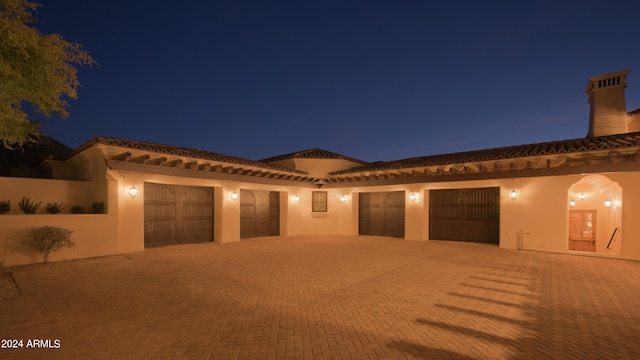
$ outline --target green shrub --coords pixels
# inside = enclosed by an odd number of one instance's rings
[[[86,210],[81,206],[75,205],[70,208],[70,212],[73,214],[85,214],[86,212]]]
[[[63,203],[59,204],[56,202],[52,203],[47,203],[46,206],[46,212],[50,214],[56,214],[61,212],[63,208]]]
[[[19,202],[19,206],[23,213],[28,214],[35,214],[41,204],[41,202],[40,202],[36,204],[35,202],[31,202],[30,199],[23,196],[22,200]]]
[[[70,212],[74,214],[104,214],[105,212],[105,207],[103,202],[94,202],[89,209],[86,209],[81,206],[77,205],[73,206],[70,208]]]
[[[32,238],[21,241],[23,244],[34,249],[43,255],[43,263],[47,263],[50,257],[59,250],[64,247],[74,248],[75,244],[71,239],[71,235],[73,231],[64,228],[53,226],[40,226],[42,227],[33,228],[32,233]]]
[[[0,201],[0,214],[6,214],[10,212],[11,208],[10,201]]]
[[[93,202],[90,209],[88,212],[88,213],[93,214],[103,214],[104,212],[104,203],[102,202]]]

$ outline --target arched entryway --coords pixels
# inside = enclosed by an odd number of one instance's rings
[[[584,177],[569,188],[567,201],[568,213],[568,251],[616,255],[620,254],[622,235],[621,223],[622,215],[622,189],[617,183],[602,175],[589,175]]]

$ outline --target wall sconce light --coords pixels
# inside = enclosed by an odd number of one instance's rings
[[[510,193],[509,195],[511,200],[514,201],[518,198],[518,193],[514,188]]]
[[[229,195],[229,199],[233,201],[237,200],[239,196],[240,195],[236,192],[230,192]]]
[[[342,195],[340,198],[340,200],[341,202],[346,204],[348,202],[349,198],[347,195]]]
[[[585,194],[587,193],[581,192],[578,195],[578,196],[581,201],[585,199],[587,195]]]
[[[419,197],[417,193],[410,193],[409,195],[409,199],[411,202],[415,202],[417,201]]]
[[[297,195],[293,195],[292,197],[292,201],[295,203],[299,203],[300,199],[301,198]]]
[[[608,199],[609,200],[604,201],[605,208],[606,207],[611,207],[612,203],[612,201]]]
[[[571,199],[569,202],[570,207],[573,208],[576,204],[575,200]]]
[[[134,187],[136,186],[132,186],[127,189],[128,196],[129,195],[132,199],[136,198],[139,192],[138,188]]]

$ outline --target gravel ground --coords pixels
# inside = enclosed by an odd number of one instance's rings
[[[16,266],[12,266],[0,268],[0,300],[20,295],[20,291],[12,276],[11,272],[19,272],[32,271],[44,269],[54,269],[64,267],[71,267],[83,264],[101,263],[106,262],[117,261],[127,259],[131,259],[127,256],[121,255],[115,255],[113,256],[108,256],[95,258],[52,262],[45,264],[39,263],[27,265]]]
[[[0,271],[0,300],[10,297],[16,296],[20,294],[20,292],[10,272],[2,269]]]

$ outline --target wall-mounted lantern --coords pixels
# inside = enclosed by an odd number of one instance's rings
[[[127,194],[133,199],[135,199],[137,196],[139,192],[138,188],[134,186],[132,186],[127,189]]]
[[[229,199],[233,201],[235,201],[239,198],[239,194],[236,192],[229,192]]]
[[[583,192],[580,192],[578,195],[579,198],[582,202],[587,196],[587,194]]]
[[[572,198],[569,202],[569,206],[572,208],[576,205],[576,201],[573,199]]]
[[[609,199],[608,199],[605,201],[604,202],[605,207],[611,207],[612,205],[612,201]]]
[[[511,200],[514,201],[517,199],[519,194],[518,193],[514,188],[510,193],[509,195]]]
[[[410,193],[409,196],[409,200],[412,202],[416,202],[418,200],[419,196],[417,193]]]
[[[292,198],[293,203],[299,203],[300,199],[301,198],[297,195],[293,195]]]
[[[340,200],[341,202],[346,204],[347,203],[349,199],[348,195],[342,195],[340,198]]]

